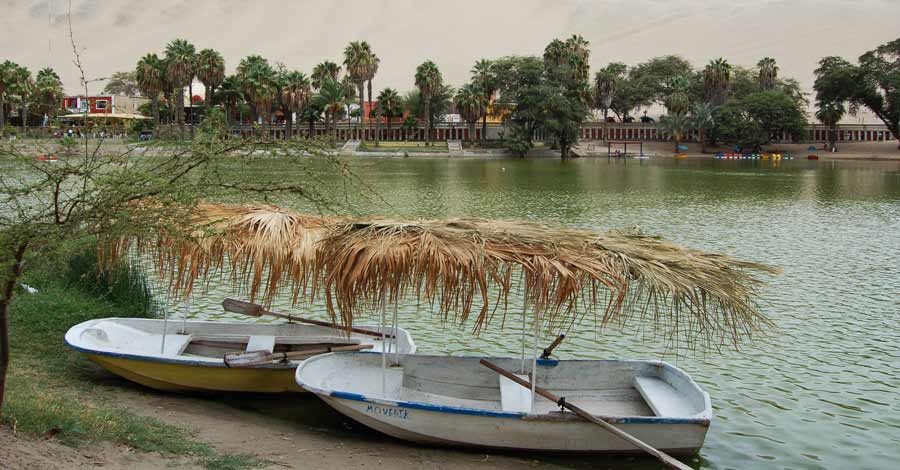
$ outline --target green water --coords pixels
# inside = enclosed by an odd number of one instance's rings
[[[684,245],[780,266],[785,273],[770,280],[760,300],[761,308],[779,325],[776,332],[734,351],[675,354],[659,345],[616,330],[600,331],[586,325],[574,332],[557,351],[560,358],[629,358],[669,360],[690,373],[711,395],[716,413],[706,442],[693,466],[708,469],[889,469],[900,466],[900,256],[900,162],[754,162],[699,160],[677,161],[538,160],[386,159],[357,159],[351,164],[368,189],[325,173],[315,185],[349,213],[434,217],[469,216],[534,220],[600,229],[636,226]],[[466,327],[445,326],[412,302],[401,306],[401,325],[411,331],[423,353],[516,355],[521,353],[520,318],[511,314],[507,322],[474,339]],[[308,166],[285,160],[265,160],[234,167],[234,176],[253,180],[269,174],[300,182],[308,180]],[[580,468],[652,469],[660,465],[642,458],[613,460],[577,459],[563,463]],[[219,318],[221,297],[235,294],[215,281],[211,292],[193,302],[190,309],[195,316]],[[310,211],[310,202],[275,198],[275,202]],[[282,298],[275,305],[286,310],[290,304]]]

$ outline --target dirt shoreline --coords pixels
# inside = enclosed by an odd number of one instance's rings
[[[508,470],[527,468],[541,470],[615,468],[624,464],[643,461],[644,457],[550,456],[509,453],[501,454],[414,445],[380,434],[339,414],[311,394],[257,395],[233,394],[198,396],[163,393],[142,387],[98,371],[99,386],[116,393],[116,404],[135,414],[156,418],[168,424],[184,427],[194,432],[195,438],[212,446],[219,452],[250,455],[270,462],[265,468],[323,469],[328,468],[355,469],[388,468],[399,470],[435,469],[442,470],[482,470],[486,468]],[[87,468],[148,470],[160,468],[201,469],[196,459],[133,451],[127,447],[104,442],[78,448],[65,447],[52,438],[14,436],[10,427],[0,427],[0,468],[7,470],[63,470]],[[648,457],[647,463],[652,466],[654,461]]]

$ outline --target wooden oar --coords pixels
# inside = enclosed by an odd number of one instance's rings
[[[271,316],[285,319],[292,321],[326,327],[342,331],[346,330],[331,323],[299,317],[288,314],[280,313],[266,310],[260,305],[234,299],[226,298],[223,302],[223,307],[226,311],[255,317],[266,316]],[[350,331],[357,333],[382,338],[382,333],[372,330],[352,327]],[[392,334],[385,333],[384,338],[393,338]]]
[[[233,367],[238,368],[272,364],[274,362],[284,361],[301,357],[332,352],[356,351],[373,348],[373,344],[365,344],[363,345],[356,345],[329,347],[299,351],[274,353],[265,350],[234,353],[227,353],[224,357],[224,361],[227,367]]]
[[[667,454],[653,447],[630,434],[595,416],[579,407],[561,399],[545,389],[535,386],[534,389],[536,393],[568,409],[584,419],[601,426],[611,433],[645,451],[670,467],[679,470],[692,470],[691,468]],[[526,388],[531,389],[532,385],[531,383],[500,367],[487,360],[481,359],[480,363],[496,372]]]
[[[546,359],[550,357],[554,349],[559,346],[564,339],[565,339],[566,335],[560,334],[553,342],[551,345],[544,349],[540,357],[542,359]]]

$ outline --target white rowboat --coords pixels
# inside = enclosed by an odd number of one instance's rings
[[[348,335],[342,330],[308,324],[192,321],[169,321],[167,326],[164,320],[127,318],[94,319],[74,326],[64,335],[67,345],[82,353],[105,369],[132,381],[160,390],[181,391],[291,392],[301,391],[294,379],[294,372],[299,360],[280,362],[250,368],[228,368],[223,359],[225,354],[245,351],[290,352],[356,345],[372,345],[371,351],[387,351],[391,353],[414,353],[416,348],[408,332],[399,328],[395,346],[391,335],[394,329],[386,328],[387,337],[384,343],[380,337],[356,333]],[[380,332],[380,327],[369,325],[368,330]]]
[[[415,356],[411,355],[389,356],[393,365],[383,370],[380,353],[322,354],[304,361],[296,370],[297,383],[307,390],[315,393],[336,410],[361,423],[394,437],[420,443],[475,448],[511,449],[543,452],[640,453],[638,448],[570,412],[562,412],[557,404],[535,395],[533,413],[531,391],[479,364],[480,357]],[[686,373],[667,363],[657,361],[583,360],[537,360],[537,386],[549,390],[661,451],[678,454],[695,453],[703,444],[713,414],[709,397]],[[531,362],[507,358],[488,358],[491,362],[511,372],[530,374]]]

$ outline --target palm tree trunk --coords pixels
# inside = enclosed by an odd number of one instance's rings
[[[358,85],[359,97],[359,116],[358,129],[359,129],[357,137],[361,142],[365,142],[365,124],[366,120],[364,103],[365,101],[365,81],[361,81]]]
[[[158,138],[159,136],[160,118],[158,97],[155,97],[151,100],[151,104],[154,117],[154,137]]]
[[[5,93],[0,93],[0,136],[4,136],[5,120]]]
[[[332,112],[332,120],[333,126],[332,124],[333,142],[336,143],[337,141],[337,114],[336,112]]]
[[[25,136],[27,121],[27,104],[24,103],[24,98],[23,100],[23,104],[21,108],[21,125],[23,137]]]
[[[701,153],[706,153],[706,140],[705,131],[701,129],[700,131],[699,129],[699,136],[701,144]]]
[[[487,121],[487,106],[485,106],[485,113],[483,117],[482,118],[482,128],[481,141],[484,142],[486,141]],[[472,137],[474,140],[474,126],[473,129],[473,133]]]
[[[468,131],[469,129],[469,139],[468,139],[470,143],[474,143],[475,122],[473,121],[474,122],[469,122]]]
[[[392,117],[394,116],[389,116],[387,119],[387,126],[388,138],[389,140],[393,140],[392,127]]]
[[[193,79],[191,79],[188,86],[189,90],[188,103],[189,107],[188,110],[189,114],[190,128],[191,138],[193,139],[194,135],[194,131],[193,108],[193,98],[192,87]]]
[[[425,136],[425,145],[426,147],[431,145],[431,131],[430,133],[431,127],[431,103],[430,98],[425,100],[425,113],[426,117]]]
[[[204,96],[204,108],[208,115],[208,113],[209,109],[211,105],[210,101],[211,95],[211,88],[208,84],[204,83],[204,87],[205,91]]]
[[[184,102],[183,89],[180,89],[176,97],[176,105],[175,116],[182,138],[184,133],[184,121],[183,117],[184,109]]]
[[[293,132],[293,110],[288,109],[285,114],[286,115],[285,134],[285,140],[290,140],[292,136]]]

